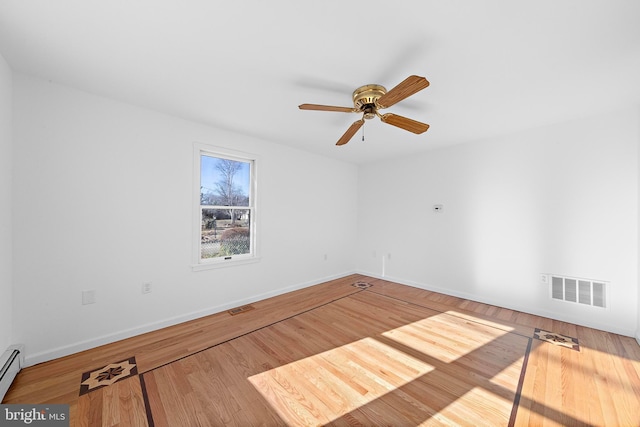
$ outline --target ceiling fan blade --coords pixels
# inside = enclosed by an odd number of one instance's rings
[[[352,107],[348,107],[330,106],[314,104],[301,104],[298,109],[305,110],[325,111],[346,112],[354,112],[358,111]]]
[[[352,124],[344,134],[338,141],[336,145],[340,146],[345,144],[348,143],[358,130],[362,127],[364,123],[364,119],[360,119]]]
[[[388,124],[398,127],[416,134],[420,134],[424,132],[429,128],[428,124],[423,123],[401,116],[391,113],[387,113],[380,116],[381,121]]]
[[[376,102],[378,108],[387,108],[429,86],[429,82],[423,77],[412,75],[380,97]]]

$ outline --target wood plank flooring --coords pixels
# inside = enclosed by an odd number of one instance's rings
[[[492,426],[566,426],[640,426],[640,346],[630,338],[359,275],[354,275],[254,303],[252,310],[232,316],[224,312],[24,369],[20,373],[2,403],[69,403],[71,426],[316,426],[415,426],[419,425]],[[538,339],[547,336],[546,330],[560,335],[548,336],[560,346]],[[578,345],[562,342],[562,335],[577,339]],[[352,286],[362,281],[371,287]]]

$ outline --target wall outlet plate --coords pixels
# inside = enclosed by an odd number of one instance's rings
[[[92,304],[96,303],[96,291],[94,290],[86,290],[82,291],[82,305],[85,305]]]

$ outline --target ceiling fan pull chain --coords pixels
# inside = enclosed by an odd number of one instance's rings
[[[362,130],[362,141],[365,141],[364,130],[364,125],[363,123]]]

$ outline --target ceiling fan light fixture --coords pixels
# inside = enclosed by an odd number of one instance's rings
[[[368,120],[372,119],[378,115],[376,108],[374,104],[365,104],[363,111],[362,109],[363,115],[364,120]]]

